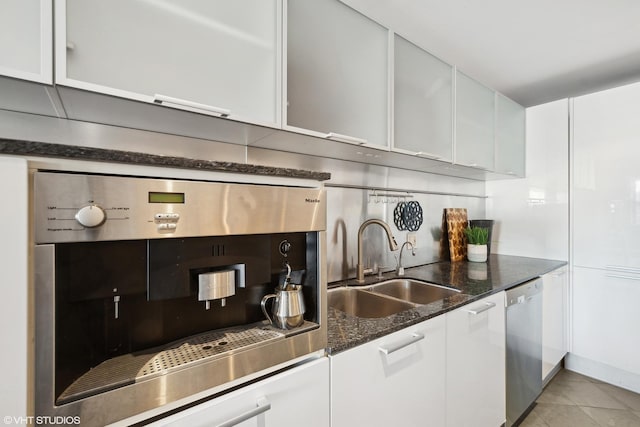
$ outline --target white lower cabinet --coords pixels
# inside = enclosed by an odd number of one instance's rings
[[[445,425],[445,316],[439,316],[331,357],[331,427],[374,426],[432,426],[437,427]]]
[[[499,427],[506,421],[505,390],[505,292],[500,292],[452,311],[446,314],[446,425],[453,427]]]
[[[554,368],[563,359],[567,352],[568,319],[567,317],[568,285],[567,268],[563,267],[542,276],[543,282],[543,306],[542,329],[542,360],[543,364],[542,369],[542,378],[544,381]]]
[[[600,375],[609,382],[614,381],[619,385],[639,392],[640,380],[640,341],[637,330],[640,323],[640,311],[637,307],[640,296],[640,271],[628,268],[624,271],[616,270],[612,268],[605,270],[578,267],[574,267],[573,272],[572,350],[572,354],[601,367],[607,376]],[[609,378],[610,372],[615,372],[615,376]]]
[[[327,358],[322,358],[276,375],[158,421],[150,425],[157,426],[190,427],[227,425],[273,427],[301,426],[310,427],[327,427],[329,423],[329,362]]]

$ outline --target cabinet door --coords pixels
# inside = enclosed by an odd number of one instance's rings
[[[0,4],[0,74],[2,75],[44,83],[51,84],[53,79],[52,60],[53,49],[52,42],[53,38],[52,15],[52,0],[3,0]]]
[[[456,427],[493,427],[502,425],[506,420],[505,391],[505,299],[504,291],[455,310],[446,315],[447,356],[446,373],[446,414],[447,426]]]
[[[495,147],[495,171],[501,173],[523,177],[525,176],[525,150],[526,128],[526,112],[524,107],[500,94],[496,94],[496,124]]]
[[[324,427],[329,426],[329,360],[324,358],[292,369],[213,400],[191,408],[151,424],[153,426],[191,427],[219,425],[231,425],[265,427],[299,426]]]
[[[573,183],[572,193],[573,213],[573,252],[575,265],[603,269],[612,266],[640,268],[640,179],[638,171],[638,160],[640,156],[640,83],[630,85],[576,98],[573,102],[573,161],[572,165]]]
[[[286,124],[291,127],[313,131],[316,135],[353,143],[388,147],[388,33],[386,29],[337,0],[294,0],[287,2],[287,57]]]
[[[542,379],[544,380],[567,353],[567,313],[568,285],[567,270],[565,266],[542,276],[543,282],[543,293],[542,342],[543,347],[542,351]]]
[[[191,0],[145,1],[111,0],[68,0],[56,2],[56,35],[57,43],[56,82],[61,84],[147,102],[153,102],[197,112],[268,125],[278,123],[279,115],[280,10],[278,0]]]
[[[572,291],[573,298],[572,311],[572,353],[583,358],[636,375],[640,375],[640,342],[637,330],[640,323],[640,310],[636,309],[640,298],[640,270],[619,271],[574,267]]]
[[[331,427],[372,426],[412,426],[427,425],[444,426],[445,384],[445,316],[439,316],[422,323],[331,357]]]
[[[455,163],[489,170],[493,170],[494,166],[495,92],[458,71],[457,70],[456,75],[456,108]]]
[[[394,43],[394,149],[445,161],[452,161],[453,133],[453,78],[452,67],[399,36],[395,34]]]

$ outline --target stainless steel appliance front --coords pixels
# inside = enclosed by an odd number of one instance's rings
[[[326,345],[326,277],[322,268],[325,248],[326,204],[323,189],[93,175],[35,171],[33,193],[35,288],[35,413],[39,415],[80,416],[84,425],[105,425],[209,389],[222,390],[227,383],[323,350]],[[283,259],[298,273],[307,307],[303,326],[290,330],[281,330],[262,321],[260,300],[278,284]],[[277,250],[285,240],[292,249],[285,256]]]
[[[514,425],[521,421],[528,412],[542,391],[542,288],[543,284],[541,279],[535,279],[511,289],[506,292],[507,301],[506,315],[506,409],[507,427]]]

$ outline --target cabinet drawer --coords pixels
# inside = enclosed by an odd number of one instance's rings
[[[150,424],[154,426],[191,427],[221,425],[230,425],[279,427],[290,425],[298,425],[324,427],[329,426],[329,361],[325,357],[287,371],[197,406]]]
[[[332,426],[375,425],[424,425],[427,418],[432,425],[444,425],[444,409],[445,319],[443,315],[331,357],[331,372]]]

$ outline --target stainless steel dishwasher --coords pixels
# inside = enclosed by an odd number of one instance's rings
[[[527,414],[542,390],[542,288],[543,284],[541,279],[535,279],[507,291],[506,322],[506,389],[507,427],[516,425],[520,422],[523,415]]]

